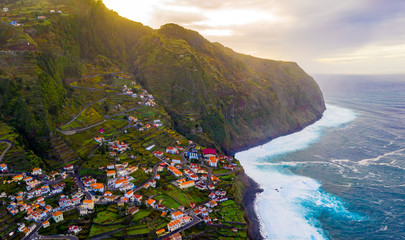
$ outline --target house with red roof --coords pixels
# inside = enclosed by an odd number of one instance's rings
[[[163,152],[159,151],[154,151],[153,154],[154,155],[157,157],[161,157],[165,154]]]
[[[204,149],[202,150],[203,156],[204,158],[215,157],[217,156],[216,150],[214,149],[210,149],[206,148],[208,149]]]
[[[166,153],[173,154],[179,154],[179,152],[177,148],[173,147],[167,147],[166,149]]]
[[[81,227],[74,225],[68,227],[68,232],[72,234],[76,234],[80,232],[82,229]]]
[[[66,171],[73,171],[74,167],[72,164],[69,164],[65,166],[62,168]]]

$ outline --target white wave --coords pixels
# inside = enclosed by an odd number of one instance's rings
[[[399,153],[405,150],[405,148],[403,148],[391,152],[385,153],[381,155],[374,158],[365,159],[358,161],[358,162],[359,165],[363,165],[367,166],[371,163],[377,162],[378,161],[383,158],[389,156],[398,155],[402,155],[404,154]]]
[[[405,170],[405,168],[395,165],[388,163],[369,163],[372,165],[389,166],[387,167],[397,168],[403,170]]]
[[[331,105],[327,105],[327,109],[321,119],[315,123],[305,128],[301,131],[290,135],[277,138],[261,146],[250,149],[236,154],[236,158],[240,160],[248,176],[254,179],[265,190],[257,197],[255,208],[258,216],[261,222],[261,229],[262,235],[269,239],[324,239],[326,238],[316,219],[308,215],[311,210],[301,204],[306,201],[318,208],[328,209],[328,211],[350,215],[350,212],[344,208],[344,204],[330,194],[324,193],[320,190],[321,184],[313,179],[279,171],[277,166],[282,165],[287,165],[294,166],[303,162],[288,162],[272,163],[268,160],[276,156],[289,153],[304,149],[317,141],[325,128],[337,127],[350,122],[356,118],[356,114],[351,110]],[[334,163],[332,164],[342,167],[338,164]],[[326,162],[316,162],[324,164]]]
[[[357,114],[348,109],[330,105],[327,105],[327,109],[324,113],[322,118],[315,123],[298,132],[285,136],[280,137],[260,146],[255,147],[248,150],[237,153],[239,159],[256,161],[256,159],[268,156],[275,156],[300,150],[307,148],[310,145],[318,140],[323,129],[331,127],[337,127],[352,121],[356,118]]]

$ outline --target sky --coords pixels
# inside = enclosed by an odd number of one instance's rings
[[[405,74],[405,0],[248,0],[103,0],[105,5],[125,17],[156,29],[167,23],[175,23],[187,28],[195,30],[212,42],[218,42],[238,52],[264,58],[296,62],[310,74]]]

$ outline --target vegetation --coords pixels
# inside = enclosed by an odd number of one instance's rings
[[[316,83],[295,63],[265,60],[239,54],[217,43],[211,43],[195,32],[173,24],[167,24],[155,30],[124,18],[106,8],[100,0],[8,0],[5,4],[10,9],[8,13],[0,13],[0,131],[0,139],[12,143],[3,160],[11,171],[30,171],[35,167],[40,167],[47,173],[73,163],[81,176],[90,175],[106,185],[105,165],[128,162],[131,166],[138,165],[139,169],[131,174],[137,187],[152,176],[141,168],[150,169],[160,160],[145,148],[153,145],[153,151],[165,151],[166,146],[189,146],[188,139],[226,153],[299,128],[318,118],[324,109],[322,96]],[[122,239],[129,235],[137,235],[142,240],[156,237],[153,232],[166,226],[170,219],[142,204],[140,211],[132,216],[127,214],[128,206],[111,205],[97,205],[94,213],[81,217],[76,209],[64,213],[65,221],[41,229],[39,234],[65,234],[69,225],[80,225],[83,229],[78,238],[84,239],[104,233],[116,231],[111,237]],[[228,222],[239,222],[237,234],[226,228],[217,228],[200,224],[185,232],[189,235],[201,233],[201,238],[237,239],[246,237],[244,210],[240,207],[245,186],[237,173],[221,176],[216,188],[224,190],[236,199],[221,203],[211,215],[228,227],[236,227]],[[141,189],[136,193],[152,197],[169,209],[188,208],[191,203],[202,204],[208,200],[209,190],[202,191],[192,188],[182,190],[172,184],[176,178],[165,169],[155,188]],[[0,237],[17,227],[17,222],[28,223],[21,212],[12,218],[6,211],[7,198],[0,206]],[[112,158],[108,144],[95,142],[94,137],[103,137],[107,142],[116,140],[130,144],[130,149]],[[24,190],[25,185],[14,182],[5,184],[12,176],[2,176],[0,191],[10,195]],[[140,97],[121,93],[125,85],[136,94],[152,93],[158,106],[146,105]],[[71,175],[62,181],[66,184],[64,194],[71,194],[78,189]],[[58,207],[59,196],[51,196],[44,201],[53,207]],[[140,130],[141,126],[152,125],[158,118],[163,125]],[[213,174],[231,173],[220,164]],[[140,123],[136,125],[128,120],[129,115],[136,117]],[[0,142],[0,153],[7,148],[7,144]],[[12,26],[9,21],[16,21],[22,25]],[[50,13],[52,8],[63,13]],[[167,154],[170,159],[179,156]],[[19,232],[14,238],[23,238]],[[46,20],[37,18],[46,15]],[[113,194],[123,194],[116,190]]]

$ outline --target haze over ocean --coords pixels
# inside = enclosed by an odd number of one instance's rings
[[[249,176],[259,183],[264,190],[256,200],[256,210],[261,221],[263,235],[270,239],[405,239],[405,76],[356,76],[320,75],[315,78],[321,87],[327,104],[327,109],[322,119],[301,131],[287,136],[281,137],[263,145],[236,154]]]

